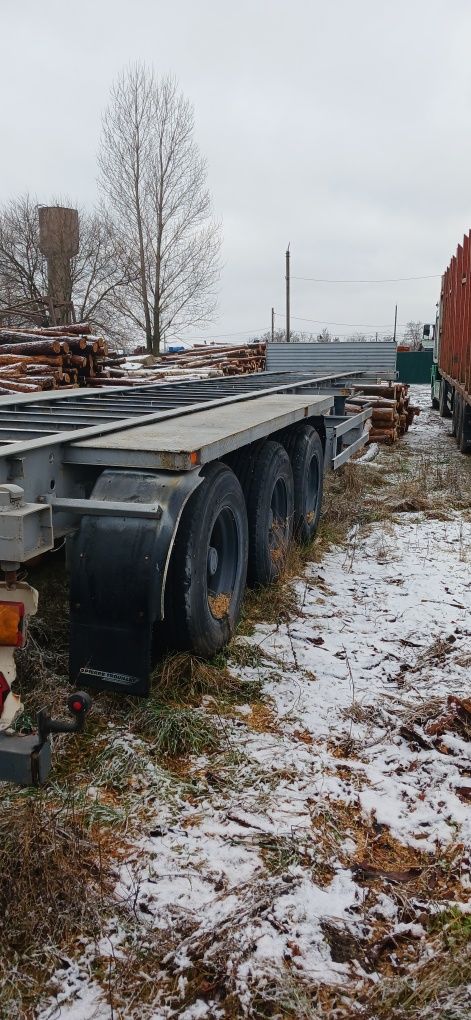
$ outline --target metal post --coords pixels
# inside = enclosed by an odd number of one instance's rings
[[[272,344],[274,342],[275,326],[275,312],[273,307],[272,306],[271,313],[271,340]]]
[[[397,318],[397,303],[395,306],[394,331],[393,337],[394,343],[396,343],[396,338]]]
[[[290,258],[289,243],[286,252],[286,341],[290,343]]]

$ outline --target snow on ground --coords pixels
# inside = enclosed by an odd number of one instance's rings
[[[252,706],[240,705],[223,721],[228,752],[215,762],[210,758],[192,762],[193,795],[181,799],[173,816],[157,798],[154,824],[142,833],[119,878],[117,901],[132,903],[144,941],[157,932],[169,938],[161,973],[163,989],[166,974],[178,978],[182,1004],[171,1008],[156,984],[152,1018],[223,1016],[211,991],[188,1002],[188,978],[197,961],[221,971],[240,1004],[241,1014],[250,1016],[252,990],[286,974],[351,990],[372,971],[363,954],[333,951],[332,932],[340,930],[360,942],[381,924],[397,934],[421,940],[421,924],[403,925],[395,897],[383,889],[372,897],[361,878],[384,834],[404,848],[404,859],[415,861],[471,841],[470,807],[459,791],[471,784],[470,743],[454,721],[463,710],[457,700],[469,697],[471,654],[471,522],[467,514],[454,511],[436,518],[421,511],[352,531],[346,545],[332,549],[319,564],[310,564],[296,585],[299,615],[276,626],[260,625],[246,642],[259,648],[262,664],[242,670],[247,679],[263,677],[272,721],[263,728],[253,725]],[[433,445],[444,462],[456,455],[445,424],[428,407],[429,389],[415,391],[425,410],[403,441],[404,453],[413,451],[416,463]],[[59,1015],[64,1020],[110,1016],[93,983],[88,990],[89,1013],[74,988],[58,1013],[43,1012],[40,1020]],[[457,901],[466,902],[470,890],[469,869],[463,864]],[[382,449],[373,463],[382,471],[390,454]]]

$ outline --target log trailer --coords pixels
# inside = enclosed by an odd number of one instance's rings
[[[441,290],[434,333],[434,362],[432,368],[432,404],[438,409],[441,416],[452,419],[452,432],[462,453],[471,453],[471,232],[465,236],[442,277]]]
[[[184,648],[209,658],[227,643],[236,626],[246,583],[265,586],[276,578],[291,535],[304,542],[313,538],[320,516],[324,469],[337,469],[366,443],[369,408],[349,417],[344,414],[349,377],[357,381],[361,373],[322,377],[293,372],[270,372],[221,379],[93,390],[71,390],[0,398],[0,566],[5,579],[0,583],[0,780],[29,785],[44,782],[51,765],[49,733],[81,730],[91,700],[80,690],[69,698],[70,721],[53,720],[45,710],[39,714],[37,733],[28,736],[15,732],[14,724],[23,707],[12,689],[15,676],[15,649],[24,644],[28,617],[36,612],[38,593],[19,576],[23,567],[65,539],[70,580],[70,680],[74,686],[146,696],[153,663],[163,647]]]

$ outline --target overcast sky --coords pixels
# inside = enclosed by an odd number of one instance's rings
[[[433,319],[440,279],[378,284],[338,284],[309,282],[295,277],[366,280],[441,274],[471,219],[471,3],[467,0],[271,0],[66,0],[0,0],[2,53],[0,64],[0,202],[28,190],[45,203],[58,194],[90,207],[96,201],[96,162],[101,116],[111,82],[124,65],[142,58],[160,72],[173,72],[195,108],[197,141],[207,160],[215,216],[222,221],[224,242],[218,318],[202,332],[214,334],[258,333],[269,327],[271,305],[277,310],[277,325],[284,325],[284,252],[289,241],[292,254],[292,327],[316,332],[326,323],[338,334],[390,329],[397,300],[399,322]]]

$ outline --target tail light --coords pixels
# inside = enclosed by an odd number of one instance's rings
[[[5,646],[18,648],[23,646],[25,637],[25,608],[24,603],[20,602],[6,601],[0,601],[0,646]]]

